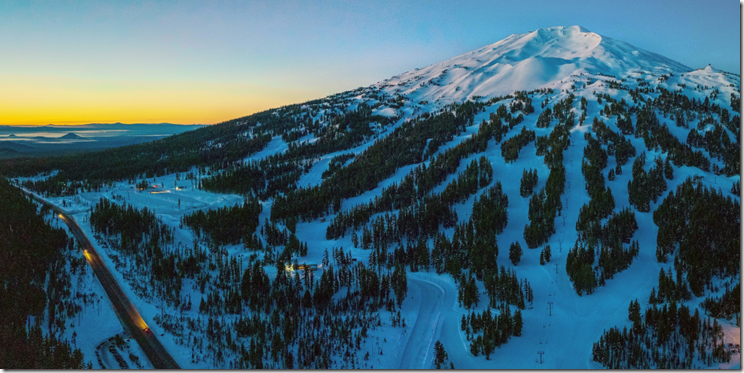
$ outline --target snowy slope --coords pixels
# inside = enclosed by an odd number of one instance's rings
[[[624,42],[594,33],[580,26],[564,27],[560,26],[535,30],[524,34],[515,34],[493,44],[427,67],[407,72],[376,84],[387,93],[405,95],[415,102],[421,101],[460,102],[475,96],[491,97],[509,94],[517,90],[531,90],[543,87],[550,87],[574,75],[583,73],[622,76],[629,75],[631,71],[640,70],[657,74],[680,73],[693,70],[686,66],[662,56],[633,46]]]
[[[312,166],[300,176],[297,185],[303,187],[319,185],[332,157],[347,153],[360,154],[408,120],[424,112],[433,112],[447,104],[546,88],[528,95],[534,102],[535,112],[524,115],[524,121],[507,132],[503,139],[511,138],[524,127],[543,137],[552,133],[554,120],[549,128],[538,128],[536,124],[542,108],[554,106],[574,94],[573,114],[580,117],[579,100],[587,100],[586,119],[571,129],[569,148],[563,153],[567,179],[562,215],[555,220],[556,231],[550,238],[554,258],[546,265],[539,265],[540,249],[527,250],[522,231],[528,222],[529,198],[519,196],[519,179],[524,169],[536,169],[540,179],[534,191],[544,187],[550,171],[536,151],[534,141],[523,148],[516,162],[506,163],[501,153],[502,143],[490,141],[485,151],[461,159],[458,170],[433,190],[438,194],[472,161],[484,155],[494,168],[494,183],[501,182],[509,199],[507,229],[497,237],[501,250],[496,263],[516,270],[519,277],[530,281],[536,297],[523,313],[524,325],[522,336],[510,339],[488,360],[482,355],[473,357],[468,339],[458,323],[468,311],[458,304],[455,280],[449,275],[423,271],[408,274],[409,293],[400,310],[408,326],[392,327],[385,311],[379,329],[371,330],[358,355],[365,367],[390,369],[431,368],[433,345],[438,340],[443,343],[455,367],[463,369],[596,369],[602,366],[592,361],[592,346],[606,328],[629,326],[627,310],[630,301],[638,299],[645,310],[649,293],[657,284],[658,271],[672,268],[672,261],[660,264],[655,257],[658,228],[653,221],[653,213],[664,198],[651,205],[651,212],[636,212],[639,229],[632,238],[640,242],[640,253],[627,270],[619,273],[591,295],[577,296],[565,270],[567,252],[578,236],[575,227],[580,208],[590,200],[580,167],[587,142],[583,134],[592,132],[592,119],[596,117],[618,133],[617,116],[607,114],[600,94],[640,106],[630,92],[636,90],[640,98],[652,102],[660,97],[662,88],[700,102],[707,100],[736,115],[730,108],[730,95],[740,96],[740,76],[708,67],[695,70],[659,55],[589,31],[579,26],[547,28],[513,36],[479,49],[427,67],[410,71],[368,87],[328,97],[315,106],[307,105],[310,120],[322,121],[327,114],[349,112],[364,103],[374,108],[374,113],[400,119],[356,146],[314,157]],[[218,195],[181,184],[174,173],[157,179],[165,188],[157,194],[129,192],[134,185],[119,181],[104,191],[86,193],[73,204],[80,207],[81,222],[90,204],[102,196],[115,201],[118,194],[135,207],[153,209],[161,220],[173,228],[180,244],[191,245],[195,238],[191,231],[179,224],[181,216],[194,210],[230,206],[242,200],[241,195]],[[366,263],[370,252],[354,245],[350,233],[338,239],[326,239],[326,230],[335,215],[297,223],[296,236],[308,245],[308,254],[301,259],[308,263],[321,263],[325,249],[342,247],[350,251],[353,258]],[[154,321],[158,305],[132,294],[147,321],[160,333],[168,333],[167,346],[185,368],[219,367],[211,362],[206,353],[194,361],[194,346],[171,334]],[[675,167],[664,196],[689,177],[699,176],[705,186],[728,190],[740,175],[727,177],[692,167]],[[399,182],[419,164],[402,166],[375,188],[341,201],[341,212],[380,196],[383,188]],[[705,113],[687,117],[687,127],[675,126],[675,114],[656,110],[657,119],[683,144],[689,132],[709,117],[720,120],[720,113]],[[502,105],[509,107],[513,97],[485,106],[470,125],[439,148],[440,154],[478,133],[481,124]],[[622,167],[623,173],[607,183],[613,193],[617,211],[630,206],[627,188],[634,156]],[[294,142],[285,142],[279,134],[275,134],[264,150],[246,157],[244,161],[256,161],[282,153],[304,141],[318,140],[311,133]],[[627,135],[638,154],[647,153],[647,170],[656,156],[665,159],[670,155],[656,147],[648,147],[642,138]],[[455,207],[460,223],[469,219],[474,199],[483,193],[483,188]],[[740,343],[740,329],[733,320],[722,321],[726,343]],[[525,248],[521,263],[515,266],[508,259],[507,246],[518,241]],[[228,245],[229,256],[247,261],[250,253],[240,245]],[[274,201],[268,199],[260,216],[262,232]],[[183,292],[195,300],[205,296],[195,285]],[[740,367],[740,354],[735,354],[725,367]],[[205,317],[193,309],[185,316],[205,322]],[[703,298],[695,298],[686,305],[696,308]],[[478,313],[486,308],[486,295],[482,295]],[[614,155],[603,173],[617,166]],[[385,96],[403,97],[393,105]],[[276,268],[269,265],[265,269],[273,278]],[[728,128],[723,131],[732,139],[737,135]],[[453,228],[441,230],[451,239]],[[374,356],[368,360],[362,357],[366,351]],[[338,360],[333,367],[345,367]]]

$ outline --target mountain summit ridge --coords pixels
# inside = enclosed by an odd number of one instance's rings
[[[412,70],[382,81],[374,85],[392,94],[403,94],[415,101],[440,101],[444,103],[460,101],[476,96],[491,97],[513,93],[518,90],[529,90],[553,86],[575,75],[589,74],[622,77],[640,73],[658,75],[689,72],[691,68],[661,55],[641,49],[624,42],[592,32],[580,25],[543,28],[521,34],[513,34],[499,41],[475,50],[423,68]]]

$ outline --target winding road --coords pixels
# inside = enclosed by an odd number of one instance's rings
[[[426,273],[408,273],[409,294],[419,299],[419,312],[406,344],[399,367],[399,369],[432,369],[434,354],[434,346],[437,339],[452,349],[461,348],[467,350],[464,343],[460,341],[461,337],[458,331],[459,321],[463,311],[456,310],[456,290],[449,284]]]
[[[28,191],[21,188],[23,192],[35,200],[51,208],[63,222],[67,224],[70,230],[77,239],[86,258],[107,294],[114,308],[116,314],[123,326],[136,340],[155,369],[181,369],[176,362],[148,327],[136,308],[130,301],[102,260],[89,240],[75,220],[62,209]]]

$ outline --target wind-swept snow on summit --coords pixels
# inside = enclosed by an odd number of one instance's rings
[[[517,90],[530,90],[546,87],[582,73],[610,75],[618,77],[628,75],[634,71],[643,70],[647,72],[662,74],[687,72],[693,69],[668,58],[633,46],[624,42],[594,33],[580,26],[543,28],[523,34],[515,34],[495,43],[422,69],[416,69],[377,83],[386,93],[407,95],[413,102],[426,101],[433,102],[438,100],[443,104],[462,101],[475,96],[491,97],[509,94]]]

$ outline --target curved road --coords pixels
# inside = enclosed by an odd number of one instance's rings
[[[409,293],[416,293],[415,297],[419,298],[419,311],[416,320],[406,344],[399,367],[399,369],[432,369],[435,342],[439,340],[453,352],[462,345],[463,351],[468,351],[466,345],[461,340],[458,329],[462,312],[456,309],[456,290],[444,282],[430,276],[425,273],[408,273]],[[451,354],[450,361],[454,358],[458,354]]]
[[[86,258],[107,294],[114,308],[116,314],[123,326],[136,340],[155,369],[181,369],[148,327],[133,304],[129,300],[108,269],[87,237],[73,218],[60,208],[37,196],[32,193],[21,188],[22,191],[37,201],[49,207],[58,214],[61,220],[67,224],[70,230],[77,239],[83,251]]]
[[[423,281],[409,276],[409,285],[416,294],[415,297],[419,298],[419,307],[418,314],[405,347],[399,369],[427,369],[431,368],[434,346],[443,322],[442,308],[444,301],[444,292],[442,288],[430,282]]]
[[[473,360],[466,357],[470,356],[469,344],[460,333],[460,324],[461,318],[466,312],[457,305],[457,291],[453,284],[439,279],[437,275],[432,275],[424,272],[408,273],[409,294],[415,293],[420,302],[418,316],[403,351],[399,365],[399,369],[431,369],[433,363],[435,342],[439,340],[444,345],[449,356],[449,361],[453,362],[457,369],[482,369],[484,368],[473,364]]]

